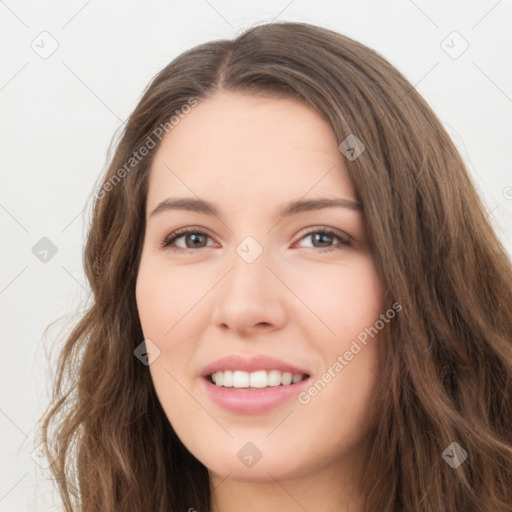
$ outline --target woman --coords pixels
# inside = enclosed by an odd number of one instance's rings
[[[59,453],[51,466],[67,510],[96,511],[258,510],[423,511],[512,511],[512,271],[506,252],[493,231],[462,160],[439,120],[407,80],[380,55],[352,39],[305,23],[273,23],[249,29],[232,41],[212,41],[181,54],[154,78],[130,118],[97,195],[85,253],[85,268],[93,293],[93,304],[69,337],[61,355],[53,401],[42,423],[42,439]]]

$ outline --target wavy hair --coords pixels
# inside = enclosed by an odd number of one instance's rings
[[[282,22],[254,26],[232,39],[204,43],[181,54],[152,79],[123,129],[95,197],[84,254],[84,268],[92,291],[91,302],[60,348],[50,402],[40,422],[41,441],[50,444],[58,455],[51,467],[66,511],[97,512],[184,511],[192,504],[198,512],[209,512],[211,503],[207,468],[186,449],[172,428],[156,396],[148,369],[132,354],[143,338],[135,298],[135,287],[145,230],[145,211],[148,177],[162,128],[168,133],[189,104],[204,101],[220,90],[296,99],[311,107],[329,123],[340,143],[353,133],[366,145],[359,158],[345,160],[360,203],[371,251],[390,304],[397,300],[404,308],[389,326],[389,339],[380,359],[382,388],[372,404],[378,419],[361,484],[365,497],[364,510],[384,512],[512,512],[512,271],[509,257],[490,224],[489,217],[459,153],[434,112],[403,75],[373,49],[333,31],[305,23]],[[468,452],[468,459],[455,469],[441,455],[455,441]],[[140,148],[149,146],[149,137],[155,145],[142,158]]]

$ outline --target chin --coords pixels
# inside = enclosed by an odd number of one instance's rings
[[[208,453],[194,454],[206,467],[210,473],[223,478],[228,477],[233,480],[249,482],[274,482],[274,479],[289,479],[303,476],[311,471],[311,461],[303,460],[291,460],[292,455],[298,451],[291,448],[288,452],[283,450],[279,451],[274,447],[269,446],[265,449],[260,449],[260,454],[247,442],[241,443],[236,441],[229,443],[224,443],[224,447],[218,452],[212,453],[209,449]],[[227,446],[233,446],[232,450]]]

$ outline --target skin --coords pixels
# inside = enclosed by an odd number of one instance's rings
[[[367,403],[377,390],[379,336],[374,337],[306,406],[295,396],[265,414],[236,414],[214,404],[203,389],[200,374],[205,365],[227,354],[267,354],[309,370],[314,382],[348,350],[358,334],[373,325],[384,311],[382,287],[369,251],[361,211],[332,207],[276,219],[277,208],[287,201],[325,197],[357,200],[333,129],[312,109],[292,99],[271,99],[250,94],[223,92],[201,102],[164,137],[152,164],[147,201],[147,226],[135,294],[144,335],[157,345],[161,354],[148,366],[158,397],[174,430],[191,453],[209,469],[212,493],[212,511],[311,510],[360,511],[361,499],[356,479],[363,466],[369,431],[376,421]],[[172,196],[206,199],[219,205],[221,218],[190,211],[169,210],[150,216],[160,202]],[[246,236],[252,236],[264,251],[253,263],[247,263],[235,250]],[[186,227],[200,228],[209,235],[184,236],[174,243],[177,252],[160,245],[173,230]],[[250,469],[236,457],[239,450],[250,440],[263,455]],[[339,239],[310,234],[328,226],[352,237],[352,246],[342,245]]]

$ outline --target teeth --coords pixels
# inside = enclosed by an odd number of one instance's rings
[[[243,371],[220,371],[211,375],[213,382],[218,386],[240,388],[265,388],[271,386],[288,385],[302,381],[306,376],[302,374],[293,374],[289,372],[282,372],[278,370],[272,370],[268,372],[264,370],[252,372],[251,373]]]

